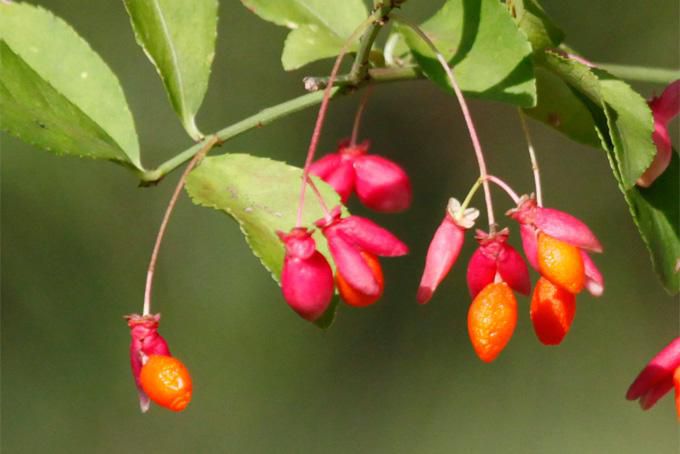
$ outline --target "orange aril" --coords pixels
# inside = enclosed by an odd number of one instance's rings
[[[340,273],[336,273],[336,284],[341,297],[347,304],[357,307],[364,307],[375,303],[382,295],[384,287],[384,278],[381,266],[377,257],[362,250],[361,254],[371,270],[372,273],[380,288],[378,295],[367,295],[357,290],[350,285]]]
[[[550,281],[574,294],[578,293],[585,287],[585,274],[583,261],[580,250],[576,247],[543,233],[539,233],[537,248],[537,255],[539,272]]]
[[[468,332],[474,349],[479,358],[485,362],[491,362],[500,354],[512,337],[517,321],[517,303],[511,288],[504,282],[498,282],[487,285],[474,299],[469,309],[468,316]]]
[[[541,277],[536,284],[531,301],[530,312],[530,317],[536,334],[541,343],[548,345],[556,345],[560,344],[568,332],[572,323],[575,313],[575,295],[560,287],[554,284],[546,278]]]
[[[188,405],[191,400],[192,394],[192,382],[188,371],[181,361],[171,356],[159,355],[151,355],[142,368],[140,374],[140,383],[144,391],[152,401],[159,405],[174,411],[181,411]]]

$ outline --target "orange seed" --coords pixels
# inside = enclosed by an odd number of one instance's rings
[[[512,337],[517,321],[517,302],[511,289],[504,281],[487,285],[474,299],[469,309],[468,316],[468,330],[472,345],[479,358],[485,362],[491,362],[500,354]]]
[[[371,270],[374,277],[379,284],[380,290],[377,295],[367,295],[362,293],[351,286],[340,273],[336,273],[336,281],[338,290],[343,300],[349,305],[357,307],[364,307],[375,303],[382,295],[384,287],[384,278],[379,260],[372,254],[362,251],[361,254]]]
[[[575,295],[560,287],[554,284],[546,278],[541,277],[536,284],[531,301],[530,312],[530,317],[536,334],[541,343],[548,345],[556,345],[560,344],[568,332],[573,321],[575,313]]]
[[[144,391],[152,401],[159,405],[174,411],[181,411],[188,405],[191,400],[192,394],[192,382],[188,371],[181,361],[171,356],[159,355],[151,355],[142,368],[140,374],[140,383]]]
[[[539,233],[537,248],[538,262],[539,272],[550,281],[574,294],[578,293],[585,287],[585,274],[583,261],[580,250],[576,247],[543,233]]]

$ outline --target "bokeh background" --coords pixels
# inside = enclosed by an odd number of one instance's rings
[[[490,365],[478,361],[467,339],[466,318],[469,301],[463,271],[474,244],[469,240],[458,263],[429,306],[419,308],[414,299],[426,249],[449,195],[463,196],[477,174],[472,150],[455,100],[425,81],[376,87],[368,108],[361,134],[373,140],[373,149],[403,164],[414,178],[415,204],[405,214],[375,217],[411,245],[410,257],[384,261],[387,285],[383,301],[362,311],[342,306],[335,325],[325,333],[301,320],[287,307],[275,283],[250,253],[235,223],[219,212],[194,206],[183,196],[171,222],[158,265],[154,309],[163,313],[162,333],[192,371],[195,389],[193,402],[182,415],[156,408],[144,416],[139,411],[128,363],[128,331],[121,316],[141,310],[145,271],[154,236],[178,174],[154,188],[141,188],[125,169],[108,163],[57,157],[2,135],[2,451],[7,453],[64,452],[406,453],[493,452],[522,453],[676,453],[679,448],[679,431],[670,397],[646,414],[623,397],[628,385],[648,359],[678,333],[678,301],[663,292],[601,151],[581,146],[533,121],[530,125],[541,164],[546,202],[583,218],[600,237],[607,252],[596,259],[608,282],[602,299],[580,295],[575,323],[564,344],[547,349],[536,341],[528,316],[528,299],[519,298],[521,317],[513,339],[499,359]],[[261,109],[302,93],[301,77],[328,73],[329,61],[286,74],[278,63],[286,30],[260,20],[235,0],[221,1],[217,52],[210,87],[198,120],[203,131],[214,131]],[[71,23],[118,74],[136,119],[145,164],[151,167],[191,145],[172,111],[155,72],[135,42],[122,3],[81,0],[36,1]],[[593,61],[679,67],[679,4],[676,0],[633,1],[543,0],[545,8],[567,33],[568,43]],[[531,175],[515,109],[501,104],[471,101],[491,169],[525,192],[531,189]],[[313,108],[231,141],[224,148],[302,164],[315,116]],[[322,141],[324,151],[349,134],[358,96],[333,101]],[[418,20],[428,17],[442,2],[407,2],[402,14]],[[646,97],[663,87],[634,84]],[[497,212],[509,207],[504,194],[496,192]],[[349,205],[356,213],[369,214],[354,202]]]

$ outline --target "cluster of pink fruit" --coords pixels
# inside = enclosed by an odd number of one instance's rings
[[[529,262],[541,275],[533,293],[530,310],[530,316],[537,336],[544,345],[556,345],[561,343],[570,328],[575,312],[575,296],[585,288],[595,296],[601,295],[604,287],[603,278],[585,250],[601,252],[601,245],[593,233],[580,220],[562,211],[537,206],[535,198],[525,196],[518,199],[517,207],[507,212],[509,216],[519,222],[524,252]],[[468,332],[476,353],[485,362],[492,362],[507,345],[515,329],[517,317],[517,305],[512,290],[529,296],[531,289],[530,278],[526,264],[518,252],[507,243],[508,229],[496,230],[492,227],[490,233],[478,230],[476,236],[479,246],[473,254],[467,268],[467,283],[473,301],[468,312]],[[433,293],[456,261],[463,244],[465,232],[471,228],[478,214],[477,210],[462,207],[455,199],[451,199],[443,220],[436,232],[428,250],[425,268],[417,295],[418,302],[423,304],[429,301]]]
[[[342,299],[351,306],[367,306],[378,300],[383,293],[384,279],[376,256],[391,257],[407,254],[408,247],[392,234],[369,220],[358,216],[344,216],[338,206],[315,223],[324,236],[337,269],[335,277],[327,260],[317,249],[310,229],[298,226],[287,233],[278,232],[285,247],[285,255],[281,281],[284,298],[293,309],[304,318],[311,321],[318,319],[328,307],[336,287]],[[603,278],[585,250],[601,252],[601,245],[587,226],[569,214],[554,209],[539,207],[533,198],[523,197],[508,215],[520,223],[524,248],[530,263],[543,275],[536,288],[532,302],[531,317],[539,339],[549,346],[560,343],[569,329],[575,312],[575,295],[585,288],[598,297],[603,292]],[[528,269],[520,254],[507,243],[508,229],[497,231],[494,225],[489,233],[478,231],[476,238],[480,245],[471,258],[467,273],[467,279],[473,302],[470,308],[468,326],[473,347],[480,358],[488,362],[496,358],[510,339],[516,325],[517,307],[512,290],[528,295],[531,289]],[[398,165],[384,158],[368,153],[368,144],[352,145],[344,141],[335,153],[330,154],[311,165],[310,171],[331,185],[345,202],[354,191],[365,205],[377,211],[393,212],[407,209],[413,197],[408,175]],[[466,230],[470,230],[479,214],[477,210],[463,206],[452,198],[430,245],[417,299],[421,304],[426,303],[454,264],[462,247]]]
[[[360,307],[372,304],[381,297],[384,286],[383,274],[377,256],[388,257],[402,256],[408,253],[408,247],[391,233],[368,219],[353,215],[344,217],[340,207],[336,207],[315,223],[326,238],[330,252],[337,269],[335,279],[328,261],[317,249],[311,230],[304,227],[296,227],[287,233],[277,232],[285,247],[285,256],[281,279],[283,295],[290,307],[306,320],[313,321],[319,318],[329,306],[336,286],[341,297],[348,304]],[[393,162],[379,156],[367,154],[369,143],[354,145],[343,141],[335,154],[329,154],[312,165],[309,171],[331,184],[345,203],[354,190],[362,202],[368,207],[380,212],[395,212],[402,211],[409,207],[412,199],[412,191],[409,178],[402,168]]]

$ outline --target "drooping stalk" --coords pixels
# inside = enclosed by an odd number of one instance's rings
[[[160,249],[167,227],[170,217],[176,205],[180,193],[183,188],[188,175],[198,162],[202,160],[213,147],[221,141],[215,134],[205,139],[201,144],[201,148],[189,163],[180,177],[166,209],[165,213],[158,231],[148,267],[145,287],[143,309],[143,315],[149,315],[151,308],[151,299],[154,276],[155,269]]]
[[[350,147],[354,147],[357,142],[359,129],[360,127],[362,116],[364,112],[369,98],[372,92],[372,88],[370,85],[365,91],[365,92],[361,99],[355,115],[351,137],[350,142]]]
[[[492,233],[495,229],[495,219],[491,194],[488,179],[488,174],[483,152],[467,103],[457,82],[453,73],[446,60],[426,34],[415,24],[400,17],[391,16],[401,23],[409,27],[424,41],[435,55],[440,64],[444,70],[458,100],[474,149],[479,169],[484,191],[489,228]]]
[[[531,138],[524,114],[521,110],[518,110],[521,125],[528,147],[532,169],[534,177],[536,201],[539,207],[543,206],[542,201],[542,188],[540,174],[540,170]]]
[[[487,175],[486,180],[495,184],[499,187],[512,199],[515,204],[519,204],[520,198],[516,192],[503,180],[493,175]]]
[[[327,111],[334,80],[337,75],[343,59],[352,43],[356,41],[361,35],[375,20],[379,19],[378,14],[379,10],[372,14],[358,26],[350,36],[344,43],[336,59],[330,75],[328,84],[323,93],[323,97],[319,110],[310,142],[304,167],[297,212],[296,227],[302,227],[302,218],[306,188],[307,183],[309,179],[309,168],[314,159],[315,154]]]

